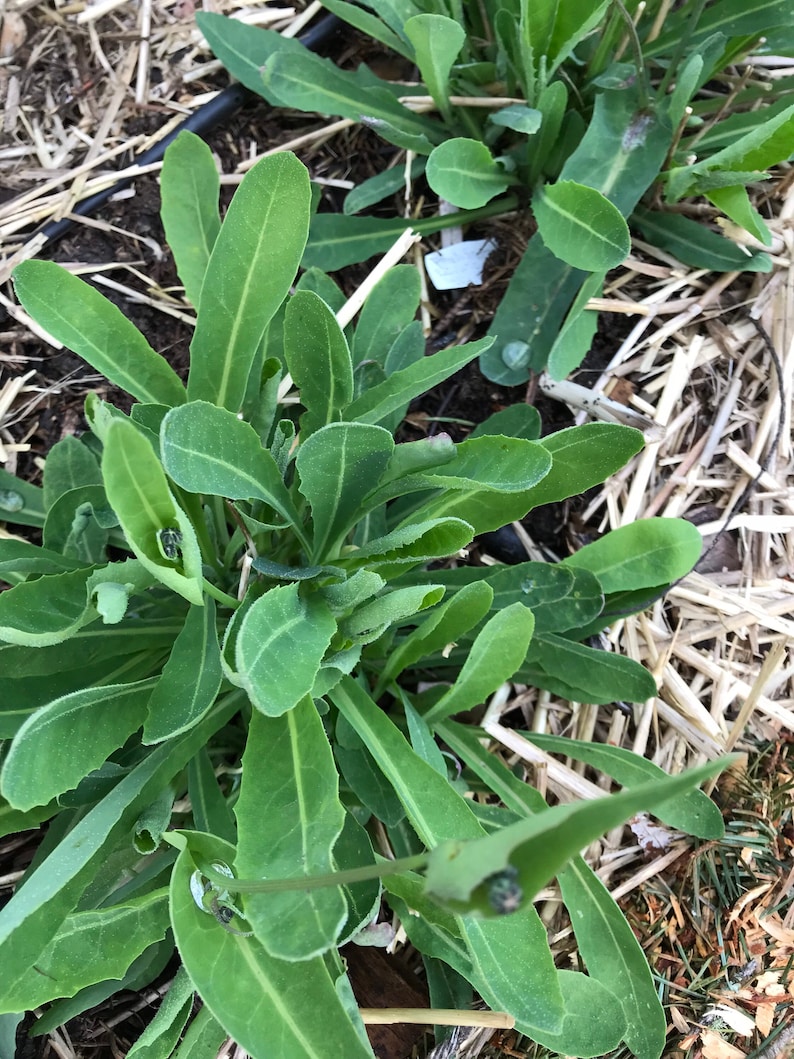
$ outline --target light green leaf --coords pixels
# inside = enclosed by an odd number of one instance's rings
[[[176,503],[169,489],[163,468],[148,440],[130,422],[119,420],[111,423],[108,428],[102,460],[102,470],[108,499],[119,520],[130,548],[143,565],[161,582],[194,604],[203,606],[202,585],[202,561],[195,533],[189,520]],[[160,536],[164,530],[179,534],[177,553],[172,560],[164,554]]]
[[[702,537],[695,526],[683,519],[650,518],[644,519],[612,531],[563,560],[563,565],[586,569],[595,574],[606,594],[615,592],[660,585],[674,581],[689,572],[698,560],[702,546]]]
[[[75,824],[66,837],[27,876],[25,883],[0,911],[0,932],[5,980],[12,982],[23,975],[52,940],[54,934],[72,911],[99,868],[122,840],[128,843],[130,830],[142,809],[182,770],[190,759],[240,707],[243,695],[236,691],[227,697],[198,725],[185,735],[156,748]]]
[[[143,743],[153,744],[182,733],[200,720],[209,711],[221,686],[222,674],[216,627],[216,615],[214,601],[209,597],[203,607],[191,607],[186,617],[184,626],[175,642],[168,661],[149,700],[143,735]]]
[[[344,824],[345,812],[338,795],[338,775],[322,720],[310,696],[306,696],[283,717],[264,717],[256,711],[252,716],[243,761],[243,774],[239,799],[235,807],[239,836],[234,867],[241,878],[271,878],[326,874],[336,870],[331,852]],[[335,943],[348,914],[341,888],[330,887],[308,891],[294,890],[281,893],[246,895],[245,916],[256,937],[271,956],[290,961],[306,961],[329,950]]]
[[[339,999],[322,956],[295,964],[271,957],[256,939],[230,935],[214,918],[198,908],[189,889],[195,863],[186,848],[179,855],[172,875],[171,890],[172,921],[178,948],[191,979],[210,1012],[253,1059],[326,1059],[330,1056],[343,1056],[347,1059],[372,1059],[373,1051],[363,1044]],[[190,833],[190,846],[210,862],[232,863],[235,847],[201,834]]]
[[[317,598],[301,599],[297,583],[272,589],[253,603],[244,616],[235,640],[236,683],[245,688],[253,705],[268,717],[277,717],[290,710],[311,690],[322,660],[337,626],[327,606]]]
[[[526,662],[519,668],[518,679],[526,683],[551,690],[565,698],[576,701],[603,704],[617,701],[642,702],[656,694],[656,683],[651,674],[635,661],[622,655],[587,646],[549,632],[536,634],[530,647]]]
[[[344,537],[361,516],[363,499],[380,481],[394,449],[394,442],[390,433],[382,428],[358,422],[329,424],[313,434],[301,445],[295,462],[300,476],[299,489],[312,507],[313,543],[311,562],[316,563],[335,559]]]
[[[232,814],[217,780],[209,753],[206,747],[200,750],[190,762],[188,768],[188,793],[193,814],[194,825],[197,830],[205,831],[227,841],[236,841],[236,829]]]
[[[630,234],[625,220],[618,209],[601,192],[570,180],[562,180],[545,188],[533,198],[533,209],[540,233],[544,242],[554,255],[573,267],[594,272],[603,272],[620,264],[630,252]]]
[[[345,337],[331,309],[319,296],[310,291],[303,290],[296,293],[287,304],[284,326],[284,356],[288,369],[300,391],[301,402],[307,410],[299,421],[304,439],[319,428],[342,418],[342,410],[353,400],[353,376],[351,356]]]
[[[348,570],[364,566],[385,576],[384,567],[403,567],[446,557],[454,554],[471,543],[473,534],[470,525],[458,519],[441,519],[424,522],[414,522],[393,531],[383,537],[374,539],[339,560]]]
[[[211,150],[200,137],[184,129],[165,151],[160,181],[161,199],[161,217],[168,244],[173,252],[178,274],[184,286],[187,299],[197,308],[210,255],[221,226],[219,207],[220,178]]]
[[[388,629],[394,626],[439,602],[445,592],[441,586],[421,585],[396,589],[383,594],[372,601],[365,604],[339,624],[339,630],[347,644],[362,644],[372,642]]]
[[[452,687],[424,715],[425,721],[431,725],[436,721],[479,705],[504,682],[512,677],[525,658],[534,628],[534,617],[531,611],[521,603],[515,603],[494,614],[479,632],[465,662]]]
[[[228,1035],[225,1030],[211,1015],[208,1008],[202,1007],[191,1020],[183,1037],[178,1047],[173,1054],[173,1059],[216,1059]]]
[[[442,382],[469,363],[489,346],[493,340],[487,338],[475,342],[449,348],[393,373],[382,382],[367,390],[345,409],[345,419],[359,423],[375,424],[414,398]]]
[[[58,551],[87,563],[101,563],[106,561],[106,546],[108,538],[108,529],[118,523],[109,507],[104,488],[100,485],[88,485],[69,490],[57,498],[49,509],[45,521],[42,537],[45,548]]]
[[[59,265],[49,261],[29,260],[17,265],[13,274],[15,291],[22,305],[41,326],[108,379],[140,401],[176,405],[185,401],[185,390],[176,373],[118,308],[91,286]]]
[[[51,447],[45,461],[42,486],[44,507],[48,510],[60,496],[69,491],[82,486],[92,486],[101,485],[102,481],[99,465],[96,457],[85,444],[72,435],[68,435]]]
[[[155,1016],[127,1053],[126,1059],[168,1059],[182,1034],[186,1023],[191,1013],[194,1000],[194,988],[184,968],[181,967],[162,1000]]]
[[[493,158],[487,146],[479,140],[457,137],[448,140],[433,149],[426,166],[426,177],[432,189],[442,198],[463,209],[473,209],[481,207],[500,194],[515,182],[502,165]]]
[[[404,26],[404,34],[413,46],[415,59],[420,71],[421,77],[442,114],[449,118],[449,84],[452,67],[466,40],[466,32],[458,22],[439,14],[421,14],[408,19]]]
[[[590,299],[601,295],[605,276],[605,272],[595,272],[583,283],[549,352],[547,369],[551,379],[560,380],[565,378],[580,365],[589,351],[598,326],[598,312],[585,308]]]
[[[768,272],[773,268],[771,258],[765,253],[749,253],[737,244],[705,226],[685,216],[670,212],[664,213],[637,208],[632,217],[633,222],[649,242],[671,254],[684,264],[719,272],[738,270]]]
[[[385,367],[387,355],[400,335],[414,320],[421,298],[421,282],[418,269],[409,265],[398,265],[386,273],[369,294],[365,301],[358,319],[353,345],[354,364],[358,365],[363,361],[374,361]]]
[[[66,573],[48,574],[20,584],[0,594],[0,639],[12,644],[36,647],[42,647],[58,644],[74,635],[81,627],[96,617],[94,609],[87,600],[87,583],[94,568],[89,567]]]
[[[210,256],[199,303],[196,327],[192,342],[188,394],[190,400],[206,400],[236,413],[242,404],[251,367],[267,327],[288,292],[297,271],[308,234],[311,194],[307,170],[294,155],[284,153],[264,158],[249,171],[234,196]]]
[[[343,211],[345,216],[355,215],[365,209],[380,202],[404,188],[406,181],[405,167],[397,166],[381,172],[357,185],[346,195],[343,204]],[[425,171],[425,158],[418,157],[412,160],[410,167],[410,180],[418,179]]]
[[[261,499],[294,526],[300,521],[274,459],[269,451],[263,447],[254,429],[227,409],[219,408],[204,401],[191,401],[182,408],[172,410],[180,415],[168,414],[163,421],[161,432],[161,445],[163,462],[166,472],[181,487],[191,492],[202,493],[234,499]]]
[[[77,912],[67,917],[47,946],[20,978],[5,981],[2,990],[2,1006],[8,1010],[28,1010],[60,997],[69,997],[88,985],[111,979],[121,979],[134,959],[149,946],[164,937],[168,928],[168,894],[166,889],[160,889],[126,902],[95,910]]]
[[[765,245],[771,247],[773,240],[772,234],[760,214],[751,204],[747,190],[744,186],[738,185],[718,188],[704,189],[704,193],[708,199],[736,224],[743,228]]]
[[[125,685],[113,685],[79,691],[57,698],[34,714],[23,724],[9,747],[0,778],[0,789],[11,805],[22,810],[46,804],[53,798],[76,787],[82,778],[105,761],[110,753],[120,747],[143,723],[147,703],[156,682],[156,677]]]
[[[589,764],[615,779],[621,786],[630,788],[654,780],[663,781],[667,773],[652,762],[626,749],[606,744],[586,742],[540,733],[525,733],[525,737],[541,748],[552,753],[558,753]],[[721,813],[713,801],[700,790],[693,790],[668,800],[654,810],[654,815],[670,826],[706,840],[723,838],[724,825]]]

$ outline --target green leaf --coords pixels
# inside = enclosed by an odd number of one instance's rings
[[[479,705],[503,683],[512,677],[525,658],[534,628],[534,617],[529,609],[520,603],[515,603],[494,614],[479,632],[465,662],[452,687],[423,716],[428,724]]]
[[[617,701],[642,702],[656,694],[656,683],[650,674],[635,661],[624,656],[587,646],[550,633],[537,633],[531,644],[526,661],[519,670],[517,680],[551,690],[565,698],[576,701],[603,704]]]
[[[93,568],[89,567],[66,573],[44,575],[34,580],[21,583],[7,591],[0,593],[0,638],[8,643],[30,647],[42,647],[58,644],[74,635],[81,627],[97,617],[87,598],[87,583]]]
[[[356,6],[343,0],[324,0],[323,7],[356,28],[367,36],[383,44],[412,62],[414,57],[410,48],[406,46],[401,38],[378,18]]]
[[[684,28],[690,33],[688,42],[691,47],[697,47],[705,37],[718,31],[728,37],[758,35],[775,26],[789,26],[791,21],[791,11],[788,0],[719,0],[705,8],[695,27],[691,27],[691,12],[685,7],[678,18],[672,16],[665,20],[665,31],[653,42],[644,46],[643,50],[649,55],[660,54],[667,51],[677,43]]]
[[[163,462],[167,474],[181,487],[191,492],[208,494],[238,500],[261,499],[294,526],[300,521],[273,456],[263,447],[254,429],[227,409],[219,408],[204,401],[192,401],[181,408],[172,410],[181,414],[165,416],[161,430],[161,446]]]
[[[704,188],[704,192],[707,198],[733,221],[767,246],[772,246],[773,236],[760,214],[751,204],[748,193],[745,187],[737,185],[710,189]]]
[[[556,432],[543,438],[540,442],[552,456],[551,471],[532,489],[528,510],[581,493],[595,485],[605,481],[644,446],[641,431],[615,424],[599,423],[587,423]]]
[[[265,89],[293,108],[304,111],[335,115],[366,123],[386,139],[391,139],[392,130],[399,134],[437,141],[443,134],[441,126],[425,117],[414,113],[399,103],[389,82],[381,81],[369,73],[366,86],[356,73],[343,70],[330,61],[305,51],[289,55],[279,50],[261,71]]]
[[[665,584],[676,580],[690,571],[698,560],[702,546],[702,537],[695,526],[683,519],[652,518],[642,520],[614,530],[563,560],[563,565],[586,569],[595,574],[606,594],[621,591]]]
[[[470,525],[458,519],[439,519],[425,522],[412,522],[380,538],[376,538],[342,558],[340,562],[350,570],[364,566],[384,576],[388,576],[383,567],[413,565],[450,556],[471,543],[473,534]]]
[[[533,210],[543,241],[554,255],[573,267],[596,272],[603,272],[620,264],[630,252],[630,234],[625,220],[618,209],[601,192],[570,180],[562,180],[547,186],[533,198]]]
[[[374,361],[385,367],[387,355],[401,334],[414,320],[421,298],[421,282],[418,269],[409,265],[398,265],[386,273],[367,296],[358,319],[353,346],[354,362],[357,366],[363,361]]]
[[[241,878],[272,878],[327,874],[335,870],[332,851],[344,824],[345,812],[338,795],[338,775],[322,720],[310,696],[306,696],[283,717],[264,717],[256,712],[252,715],[243,762],[243,774],[239,800],[235,807],[239,836],[234,867]],[[281,893],[246,895],[244,915],[258,940],[271,956],[290,961],[306,961],[329,950],[335,943],[348,914],[341,888],[330,887],[308,891],[297,889]]]
[[[212,1016],[207,1007],[202,1007],[191,1020],[181,1042],[173,1054],[173,1059],[216,1059],[227,1037],[227,1033]]]
[[[437,603],[443,596],[444,590],[441,586],[419,585],[389,591],[362,606],[340,623],[339,630],[346,643],[353,644],[369,643],[378,638],[391,627],[396,625]]]
[[[182,1034],[193,1007],[194,991],[192,983],[184,968],[181,967],[162,1000],[155,1016],[127,1053],[127,1059],[168,1059]]]
[[[219,786],[208,750],[204,746],[191,760],[188,767],[188,793],[193,814],[194,825],[197,830],[205,831],[227,841],[236,842],[236,827],[225,798]]]
[[[512,104],[496,111],[489,115],[488,121],[492,124],[501,127],[509,128],[517,132],[529,135],[536,133],[540,129],[543,118],[542,111],[528,107],[522,104]]]
[[[400,166],[396,166],[381,172],[357,185],[346,195],[343,204],[344,215],[349,216],[359,213],[370,206],[375,205],[404,188],[406,183],[406,169]],[[410,166],[410,180],[417,180],[425,171],[425,158],[418,157],[413,159]]]
[[[0,468],[0,519],[17,524],[39,527],[43,526],[45,510],[42,489],[22,480]]]
[[[210,1012],[253,1059],[269,1059],[275,1054],[281,1059],[326,1059],[330,1055],[356,1059],[372,1059],[372,1050],[364,1045],[342,1005],[322,956],[296,964],[273,958],[256,939],[230,935],[214,918],[198,908],[189,889],[194,866],[190,851],[183,849],[173,870],[171,885],[171,914],[177,945],[191,979]],[[189,833],[191,846],[210,862],[232,863],[235,847],[201,834]]]
[[[42,537],[45,547],[79,559],[86,563],[103,563],[106,559],[106,546],[108,539],[108,528],[118,524],[110,508],[102,485],[89,485],[72,489],[58,497],[48,511],[45,521]]]
[[[294,279],[308,236],[311,194],[307,170],[293,154],[279,154],[264,158],[247,173],[232,201],[210,256],[200,297],[196,327],[191,346],[191,364],[187,391],[190,400],[205,400],[237,413],[242,404],[251,367],[267,326],[287,294]]]
[[[101,485],[102,481],[99,465],[95,456],[86,445],[72,435],[68,435],[59,441],[50,449],[45,461],[42,486],[44,508],[49,509],[59,497],[69,491],[82,486]]]
[[[493,598],[493,589],[481,579],[465,586],[429,613],[414,630],[396,644],[388,655],[375,692],[376,699],[382,693],[389,681],[420,660],[441,651],[475,626],[489,611]]]
[[[641,1059],[658,1059],[665,1030],[665,1018],[644,953],[629,925],[617,905],[582,857],[576,855],[564,870],[557,875],[569,908],[575,910],[574,930],[585,954],[588,970],[621,998],[626,1022],[625,1040]],[[486,750],[479,740],[477,729],[452,722],[443,722],[438,729],[439,734],[454,753],[468,765],[508,807],[524,816],[546,811],[547,805],[536,790],[516,777],[497,756]]]
[[[120,747],[143,723],[147,704],[156,680],[151,678],[126,685],[113,685],[79,691],[57,698],[30,717],[21,727],[8,750],[0,778],[2,793],[15,808],[26,810],[38,805],[46,805],[52,798],[76,787],[82,778],[105,761],[110,753]]]
[[[168,890],[159,889],[142,897],[101,909],[77,912],[67,917],[50,942],[21,977],[4,983],[1,1000],[4,1010],[29,1010],[59,997],[70,997],[86,986],[109,979],[121,979],[134,959],[149,946],[164,937],[168,928]]]
[[[507,189],[515,181],[500,163],[493,158],[487,146],[479,140],[457,137],[448,140],[433,149],[426,166],[426,176],[431,188],[442,198],[463,209],[475,209],[484,205]]]
[[[605,272],[595,272],[584,281],[548,354],[547,370],[552,379],[560,380],[565,378],[580,365],[589,351],[598,326],[598,312],[585,308],[590,299],[601,295],[605,276]]]
[[[475,342],[448,348],[391,374],[382,382],[367,390],[345,409],[345,418],[351,422],[376,424],[394,411],[445,380],[469,363],[491,344],[492,340],[487,338]]]
[[[284,356],[288,369],[300,391],[301,402],[307,410],[300,419],[301,430],[304,438],[327,424],[341,419],[343,409],[353,400],[353,376],[351,356],[345,337],[331,309],[319,296],[310,291],[298,291],[287,304],[284,326]]]
[[[368,812],[388,827],[397,826],[405,817],[405,810],[391,785],[360,738],[341,714],[337,719],[334,752],[342,776],[347,786],[355,797]]]
[[[296,460],[296,466],[300,476],[299,490],[312,507],[313,545],[311,560],[315,564],[334,559],[344,537],[361,516],[363,499],[380,481],[394,449],[394,442],[390,433],[383,428],[357,422],[330,424],[312,434],[300,447]]]
[[[607,744],[586,742],[540,733],[525,733],[525,738],[550,753],[558,753],[589,764],[615,779],[621,786],[629,788],[656,780],[662,782],[667,774],[655,764],[628,750]],[[693,790],[668,800],[654,810],[654,815],[670,826],[706,840],[723,838],[724,825],[721,813],[713,801],[700,790]]]
[[[419,14],[405,21],[404,34],[413,46],[415,58],[422,79],[442,114],[449,118],[449,84],[452,67],[466,40],[466,32],[458,22],[439,14]]]
[[[185,390],[176,373],[118,308],[87,283],[53,262],[29,259],[18,265],[13,274],[15,291],[22,305],[40,325],[109,380],[140,401],[176,405],[185,401]]]
[[[72,911],[99,868],[121,841],[128,841],[131,828],[139,814],[182,769],[202,745],[240,708],[242,696],[237,692],[225,698],[201,723],[185,735],[156,748],[75,824],[59,845],[40,861],[11,899],[0,911],[0,944],[3,950],[4,980],[12,982],[23,975],[52,940],[54,934]]]
[[[262,77],[262,68],[277,52],[292,56],[305,54],[306,48],[300,41],[277,32],[248,24],[236,19],[205,11],[196,11],[196,23],[216,56],[230,73],[254,93],[277,105],[284,106],[288,104],[266,92]]]
[[[656,805],[696,787],[725,768],[733,758],[727,757],[690,770],[681,775],[652,781],[607,797],[556,806],[484,837],[466,842],[452,841],[438,845],[430,851],[426,875],[427,892],[457,911],[476,909],[494,914],[488,893],[488,876],[511,865],[519,870],[517,881],[523,891],[523,899],[530,900],[574,856],[596,838],[640,811],[653,810]]]
[[[199,305],[200,295],[210,256],[221,225],[219,206],[220,179],[211,150],[200,137],[184,129],[165,151],[161,176],[161,217],[168,244],[173,252],[178,275],[184,286],[187,298],[195,306]]]
[[[632,216],[632,220],[649,242],[671,254],[684,264],[719,272],[726,272],[735,270],[769,272],[772,268],[771,258],[765,253],[753,252],[749,253],[737,244],[708,228],[703,224],[676,213],[652,211],[638,208]]]
[[[108,428],[102,460],[102,470],[108,499],[119,520],[130,548],[142,564],[161,582],[196,605],[203,606],[202,587],[202,561],[195,533],[189,520],[176,503],[169,489],[163,468],[148,440],[130,422],[120,420],[112,422]],[[174,531],[180,535],[178,554],[172,559],[166,557],[162,549],[160,533]]]
[[[254,602],[244,615],[235,642],[236,683],[246,690],[253,705],[268,717],[277,717],[290,710],[311,691],[321,662],[336,629],[336,624],[326,604],[316,597],[305,600],[300,599],[298,584],[292,584],[272,589]]]
[[[143,743],[154,744],[182,733],[200,720],[211,709],[220,688],[222,677],[214,601],[209,597],[203,607],[191,607],[158,682],[149,700],[143,734]]]

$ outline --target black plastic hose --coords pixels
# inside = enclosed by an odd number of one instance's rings
[[[183,130],[188,130],[204,138],[213,129],[233,114],[246,102],[259,97],[241,84],[236,83],[229,86],[187,118],[176,128],[135,159],[135,165],[144,166],[161,161],[167,148]],[[30,239],[43,236],[48,243],[63,236],[75,224],[74,216],[90,216],[114,195],[131,184],[136,178],[136,174],[121,177],[110,186],[77,203],[71,212],[72,216],[56,221],[47,222]],[[339,23],[339,19],[331,14],[326,14],[314,25],[309,28],[297,38],[310,50],[315,50],[329,38]]]

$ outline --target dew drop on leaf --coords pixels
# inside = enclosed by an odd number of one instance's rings
[[[23,496],[19,493],[13,490],[0,490],[0,510],[11,512],[17,512],[22,510],[25,505]]]

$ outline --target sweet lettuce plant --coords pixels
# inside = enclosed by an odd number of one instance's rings
[[[398,265],[371,291],[354,327],[340,324],[343,297],[328,276],[310,267],[295,281],[310,229],[309,174],[293,155],[267,157],[247,174],[221,224],[217,174],[207,146],[185,133],[167,152],[162,178],[164,223],[196,319],[187,385],[124,316],[95,289],[51,262],[27,261],[13,274],[17,296],[35,320],[135,398],[129,415],[93,394],[85,403],[89,433],[61,440],[47,455],[41,488],[1,473],[0,508],[11,526],[38,530],[40,544],[10,532],[0,539],[0,657],[3,673],[0,825],[5,836],[49,823],[33,862],[0,916],[0,1018],[41,1008],[34,1032],[44,1032],[124,988],[141,988],[161,974],[176,949],[182,962],[159,1011],[129,1056],[208,1055],[229,1034],[254,1057],[373,1056],[339,952],[390,906],[423,959],[433,1006],[454,1008],[478,995],[545,1047],[576,1057],[602,1054],[624,1041],[639,1057],[657,1059],[666,1023],[642,950],[610,895],[578,851],[639,810],[652,809],[673,825],[705,838],[721,835],[721,814],[695,786],[722,767],[713,763],[673,779],[629,752],[565,742],[565,752],[597,764],[623,789],[600,800],[551,807],[482,743],[476,722],[460,720],[510,678],[592,703],[647,699],[655,683],[638,664],[585,642],[617,612],[632,610],[695,563],[700,536],[686,521],[650,519],[611,534],[563,562],[480,568],[465,565],[465,550],[475,536],[606,479],[640,448],[641,437],[629,428],[594,423],[540,438],[537,416],[523,405],[491,417],[459,445],[444,435],[398,445],[393,434],[409,401],[483,352],[491,338],[424,356],[415,270]],[[556,968],[532,897],[556,874],[588,973]],[[204,1004],[188,1025],[196,992]]]

